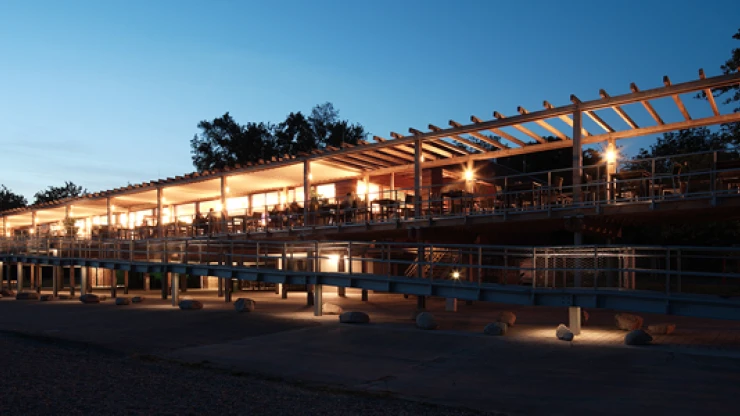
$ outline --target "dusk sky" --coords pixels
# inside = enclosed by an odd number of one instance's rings
[[[370,133],[388,137],[390,130],[405,134],[411,126],[425,131],[428,123],[446,126],[449,119],[467,123],[471,114],[489,120],[494,110],[513,116],[519,104],[531,111],[542,109],[543,99],[557,105],[568,104],[571,93],[585,100],[597,98],[600,87],[615,95],[629,92],[630,81],[645,89],[662,86],[662,75],[669,75],[674,83],[696,79],[699,67],[713,77],[740,42],[730,39],[740,26],[740,3],[736,0],[706,1],[526,1],[323,1],[30,1],[0,0],[0,183],[32,200],[35,192],[70,180],[93,192],[193,171],[189,143],[200,121],[230,112],[238,122],[258,121],[281,122],[290,111],[309,112],[315,104],[332,101],[342,117],[363,124]],[[709,114],[707,103],[684,96],[689,111],[699,116]],[[635,152],[649,140],[625,142],[627,152]],[[643,109],[635,108],[633,115],[638,124],[648,116]]]

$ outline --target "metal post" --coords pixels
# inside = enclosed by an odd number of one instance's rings
[[[59,284],[59,270],[60,266],[52,266],[52,294],[55,298],[56,297],[58,296]]]
[[[310,224],[308,220],[310,211],[310,198],[311,194],[310,192],[312,176],[311,171],[311,165],[309,160],[305,160],[304,163],[303,184],[304,182],[304,200],[303,204],[304,212],[304,226]]]

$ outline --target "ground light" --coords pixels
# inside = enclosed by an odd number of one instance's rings
[[[460,278],[460,274],[459,271],[453,271],[452,274],[452,278],[454,279],[458,279]]]

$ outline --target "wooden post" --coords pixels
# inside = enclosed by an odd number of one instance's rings
[[[112,213],[112,209],[111,198],[107,196],[106,200],[107,220],[107,233],[106,238],[111,238],[112,229],[113,229]]]
[[[18,264],[17,262],[17,277],[16,275],[17,290],[16,290],[19,294],[23,289],[23,264],[19,262]]]
[[[128,294],[129,286],[129,271],[125,270],[124,273],[124,294]]]
[[[309,217],[310,199],[310,192],[312,176],[311,169],[310,161],[305,159],[304,164],[304,172],[303,176],[304,190],[304,225],[309,224],[308,217]]]
[[[581,137],[582,133],[581,127],[582,123],[582,114],[580,109],[577,105],[573,115],[573,130],[572,163],[572,172],[573,198],[574,204],[580,204],[582,200],[581,184],[583,163]]]
[[[414,148],[415,152],[414,157],[414,200],[415,202],[414,207],[415,217],[418,218],[422,216],[422,202],[421,195],[422,173],[421,159],[422,157],[422,143],[420,137],[414,140]]]
[[[614,184],[612,183],[613,177],[616,173],[617,165],[618,163],[616,159],[616,147],[614,139],[609,139],[607,147],[607,155],[614,155],[614,159],[612,160],[607,159],[606,177],[607,189],[607,201],[611,201],[616,196],[615,193],[616,190]]]
[[[363,181],[365,189],[364,197],[365,201],[366,218],[365,219],[367,223],[371,220],[371,209],[370,196],[369,175],[364,175],[363,177]]]
[[[168,293],[169,287],[168,282],[170,278],[171,273],[170,272],[166,272],[161,274],[161,296],[164,301],[168,298]]]
[[[75,267],[70,265],[69,270],[70,294],[73,298],[75,295],[76,284],[75,279]]]
[[[151,288],[151,284],[150,275],[149,273],[144,273],[144,290],[148,292]]]
[[[228,230],[226,222],[227,210],[226,198],[227,190],[226,191],[227,186],[226,177],[222,174],[220,177],[220,197],[221,209],[219,222],[220,224],[220,231],[228,234]]]
[[[158,238],[163,238],[164,236],[162,219],[163,201],[162,202],[163,194],[163,190],[161,187],[157,187],[157,234]]]

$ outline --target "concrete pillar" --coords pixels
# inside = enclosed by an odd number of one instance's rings
[[[424,296],[417,296],[417,309],[418,309],[422,310],[426,308],[426,297]]]
[[[150,291],[151,287],[150,274],[148,273],[144,273],[144,290],[146,291]]]
[[[322,307],[323,303],[322,296],[323,288],[321,284],[315,284],[314,287],[314,316],[322,316]]]
[[[172,279],[172,283],[171,288],[172,292],[171,294],[172,300],[172,306],[178,306],[179,302],[179,281],[180,281],[178,273],[175,273]]]
[[[446,298],[445,310],[449,312],[457,312],[458,308],[458,300],[455,298]]]
[[[23,289],[23,264],[19,262],[18,264],[17,262],[17,276],[16,280],[17,286],[17,292],[20,293]]]
[[[581,308],[577,306],[570,306],[569,309],[569,327],[571,331],[574,335],[580,335],[581,331]]]
[[[368,290],[364,289],[362,289],[361,292],[361,300],[365,302],[369,301],[368,300]]]
[[[129,286],[129,271],[124,271],[124,294],[128,294]]]
[[[227,303],[231,303],[232,299],[233,283],[231,278],[227,278],[223,279],[219,279],[222,280],[224,285],[225,285],[224,292],[224,296],[226,304]]]
[[[35,280],[36,275],[35,271],[36,267],[37,266],[33,264],[29,264],[29,287],[31,290],[35,290],[36,286],[36,278]]]
[[[217,296],[219,297],[223,297],[224,295],[223,283],[223,279],[222,278],[218,278],[217,281]]]
[[[346,297],[346,288],[344,287],[339,287],[338,285],[337,290],[337,295],[340,297]]]
[[[58,269],[59,271],[60,266],[52,266],[52,294],[55,298],[56,297],[58,296],[59,284],[59,274]]]
[[[314,303],[314,298],[313,285],[307,285],[307,306],[314,306],[315,302]]]
[[[84,266],[80,268],[80,292],[82,296],[86,295],[88,292],[87,293],[88,283],[88,277],[89,268]]]
[[[116,298],[117,296],[117,271],[115,270],[108,270],[110,278],[111,288],[111,298]]]
[[[70,265],[69,269],[69,273],[70,291],[70,296],[73,297],[75,296],[76,285],[75,278],[75,267]]]
[[[168,297],[169,286],[171,286],[167,283],[169,282],[171,273],[167,272],[162,274],[162,279],[161,296],[163,300],[166,300]]]
[[[277,292],[280,296],[283,299],[287,299],[287,290],[284,284],[280,283],[279,282],[276,286]]]

